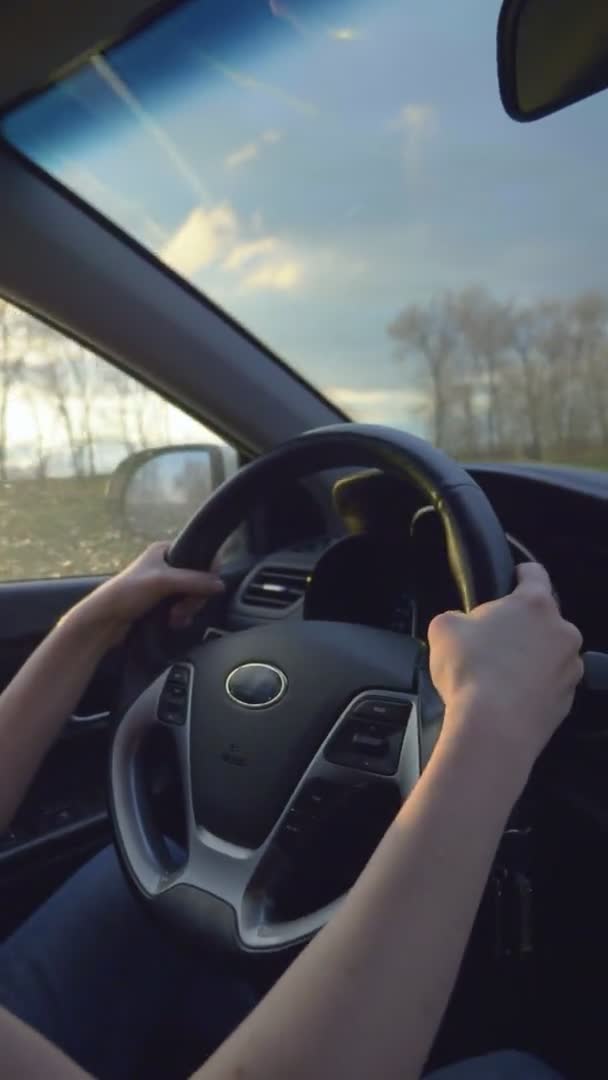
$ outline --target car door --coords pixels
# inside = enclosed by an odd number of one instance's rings
[[[4,688],[60,616],[110,574],[121,569],[154,537],[171,536],[217,482],[238,468],[238,453],[209,430],[131,377],[32,316],[0,299],[0,689]],[[13,823],[0,837],[0,884],[3,896],[0,935],[5,935],[78,864],[110,839],[105,794],[107,754],[115,692],[119,683],[124,654],[117,648],[106,657],[36,777]],[[120,496],[125,475],[167,446],[188,450],[180,490],[173,476],[146,501],[145,481],[127,507]]]

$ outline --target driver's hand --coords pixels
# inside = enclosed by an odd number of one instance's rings
[[[79,604],[77,610],[84,622],[107,626],[116,641],[120,641],[133,623],[163,600],[174,596],[178,598],[170,610],[170,625],[175,629],[187,627],[209,597],[222,593],[225,587],[217,574],[172,568],[166,561],[167,543],[160,542],[152,545],[122,572],[102,585]]]
[[[446,727],[452,718],[466,717],[466,721],[494,730],[500,741],[515,740],[535,758],[570,711],[576,687],[584,672],[580,653],[582,638],[577,628],[562,618],[546,570],[536,562],[517,566],[518,585],[509,597],[480,606],[469,614],[447,612],[434,619],[429,628],[430,664],[432,679],[446,706]]]

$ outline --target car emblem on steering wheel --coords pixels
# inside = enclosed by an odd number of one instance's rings
[[[287,678],[281,670],[271,665],[264,663],[253,662],[241,665],[233,670],[226,678],[225,687],[228,696],[239,705],[249,708],[262,708],[270,706],[278,702],[284,695],[287,689]]]

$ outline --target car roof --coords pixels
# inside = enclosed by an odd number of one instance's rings
[[[125,0],[108,4],[107,0],[81,0],[76,4],[70,0],[5,0],[0,6],[0,109],[51,82],[59,75],[76,66],[93,53],[125,37],[142,22],[147,21],[174,4],[157,0]]]

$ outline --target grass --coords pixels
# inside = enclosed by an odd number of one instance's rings
[[[110,574],[120,570],[146,546],[147,541],[133,534],[122,520],[116,508],[107,497],[107,476],[83,478],[24,478],[0,484],[0,581],[28,580]],[[570,456],[568,464],[608,470],[607,451],[590,450]]]
[[[121,568],[145,547],[145,541],[135,536],[124,527],[106,496],[107,477],[35,479],[25,478],[0,484],[0,580],[23,580],[113,573]]]

